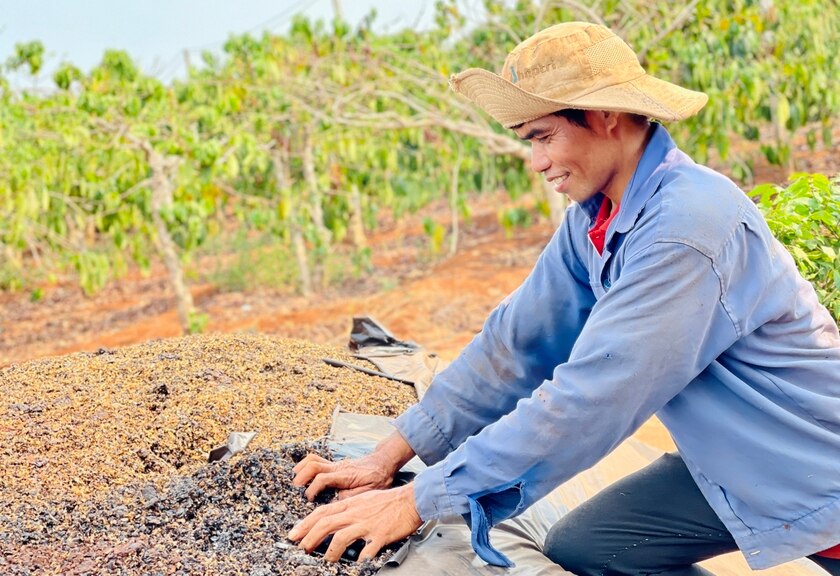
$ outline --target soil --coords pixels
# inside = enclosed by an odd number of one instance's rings
[[[327,288],[307,299],[286,290],[263,287],[243,292],[222,292],[210,284],[198,282],[191,287],[198,308],[210,316],[206,332],[253,332],[278,335],[343,346],[348,339],[352,315],[371,314],[402,338],[412,339],[447,358],[453,358],[479,329],[489,310],[524,279],[552,232],[549,222],[535,214],[536,225],[515,231],[508,238],[498,223],[497,206],[511,203],[504,194],[478,198],[472,205],[472,221],[463,227],[458,253],[451,257],[429,255],[421,220],[428,215],[446,218],[444,202],[400,223],[388,223],[368,241],[374,248],[372,275]],[[27,294],[0,294],[0,365],[83,350],[92,351],[102,347],[118,347],[151,339],[177,336],[181,333],[164,269],[156,267],[148,278],[134,272],[90,298],[70,283],[45,289],[43,297],[34,302]],[[203,262],[195,268],[209,268]]]

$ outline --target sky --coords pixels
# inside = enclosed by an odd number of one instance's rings
[[[263,30],[285,33],[294,14],[302,13],[311,18],[331,20],[333,16],[333,0],[0,0],[0,67],[13,52],[15,43],[42,40],[46,50],[45,71],[40,75],[48,80],[52,71],[60,62],[69,61],[86,72],[98,63],[106,49],[125,49],[144,71],[165,81],[185,74],[184,50],[189,50],[192,63],[199,63],[202,50],[220,51],[229,34],[248,32],[258,34]],[[339,0],[344,17],[354,25],[374,7],[377,12],[375,29],[387,32],[407,27],[422,28],[433,25],[434,0]]]

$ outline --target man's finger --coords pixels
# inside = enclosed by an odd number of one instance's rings
[[[313,501],[318,494],[325,489],[331,487],[336,488],[340,488],[348,485],[348,480],[345,475],[339,472],[324,472],[317,475],[312,481],[310,485],[305,492],[305,496],[309,501]]]
[[[292,468],[293,472],[297,473],[304,467],[311,462],[329,462],[328,460],[318,455],[313,453],[309,453],[300,461]]]
[[[358,561],[362,561],[374,558],[377,553],[379,552],[383,545],[379,539],[374,537],[368,537],[366,540],[366,545],[359,554]]]
[[[312,460],[308,462],[298,470],[292,482],[294,486],[301,487],[307,484],[320,474],[326,472],[330,472],[335,468],[335,464],[326,460],[322,461]]]
[[[363,537],[365,529],[362,525],[351,525],[335,532],[328,548],[324,556],[325,560],[332,562],[338,561],[342,556],[347,548],[355,541]]]
[[[291,540],[298,542],[307,535],[315,523],[323,516],[330,513],[329,509],[331,505],[325,505],[317,508],[299,522],[288,532],[287,537]]]
[[[340,513],[336,513],[321,518],[314,523],[307,533],[299,543],[299,547],[303,548],[307,553],[311,553],[327,536],[351,524],[352,520]]]

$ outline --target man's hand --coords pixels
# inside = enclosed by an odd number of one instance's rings
[[[327,460],[315,454],[309,454],[292,469],[296,474],[293,480],[293,485],[300,487],[312,482],[304,493],[310,502],[325,488],[330,487],[338,489],[338,498],[342,499],[368,490],[389,488],[392,484],[394,472],[374,453],[362,458],[335,462]]]
[[[366,542],[359,556],[359,560],[369,559],[375,556],[383,546],[406,537],[416,531],[423,524],[415,507],[413,483],[393,489],[372,491],[319,507],[305,518],[289,532],[288,537],[310,554],[329,534],[335,534],[323,558],[332,562],[338,561],[348,546],[360,538]]]
[[[410,447],[397,432],[379,444],[374,452],[362,458],[332,462],[310,453],[293,468],[295,474],[293,485],[301,487],[311,483],[304,494],[310,502],[323,490],[328,487],[337,488],[339,500],[366,491],[384,489],[391,486],[395,474],[414,454]]]

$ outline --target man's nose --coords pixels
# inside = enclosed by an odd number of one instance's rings
[[[549,168],[550,164],[549,158],[545,152],[544,147],[537,143],[532,143],[531,154],[531,169],[537,173],[541,173],[545,171]]]

